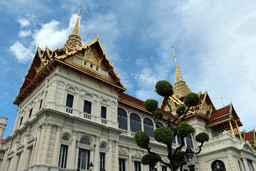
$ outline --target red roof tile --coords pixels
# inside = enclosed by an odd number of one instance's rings
[[[1,141],[1,144],[7,144],[7,142],[5,141]]]
[[[140,100],[126,94],[122,93],[118,96],[120,97],[128,100],[138,104],[144,106],[144,102]]]
[[[245,136],[245,140],[251,140],[252,138],[252,133],[247,133]]]

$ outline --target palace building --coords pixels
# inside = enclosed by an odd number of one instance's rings
[[[136,145],[133,138],[135,132],[142,130],[148,133],[151,138],[150,145],[152,149],[161,155],[164,161],[168,162],[166,146],[155,141],[153,137],[153,132],[156,127],[151,113],[145,110],[143,101],[124,93],[126,89],[114,69],[114,65],[110,62],[100,42],[98,37],[83,46],[79,32],[79,12],[75,27],[64,46],[53,51],[46,47],[45,51],[38,46],[33,60],[18,94],[13,103],[18,106],[16,118],[11,135],[6,138],[0,150],[4,155],[0,161],[0,170],[5,171],[74,171],[78,170],[83,171],[91,170],[96,171],[152,171],[149,167],[141,164],[141,157],[148,152]],[[194,140],[195,135],[201,132],[207,132],[211,139],[204,144],[202,152],[196,156],[196,171],[222,170],[233,171],[256,171],[256,153],[249,142],[244,140],[244,134],[239,132],[239,128],[242,124],[232,104],[216,110],[207,91],[205,93],[199,92],[200,104],[189,111],[186,121],[196,129],[195,133],[185,138],[185,145],[197,151],[198,144]],[[178,68],[176,58],[174,53],[176,72],[174,87],[174,95],[167,100],[171,103],[173,113],[172,118],[176,117],[175,111],[179,105],[183,105],[183,100],[186,95],[191,92],[182,77]],[[166,115],[161,122],[163,126],[167,118],[166,113],[169,109],[163,100],[159,109]],[[158,171],[171,171],[159,162],[157,166]],[[173,142],[173,148],[178,147],[179,143],[177,136]],[[1,124],[0,136],[4,130],[6,117]],[[184,171],[189,169],[184,166]]]

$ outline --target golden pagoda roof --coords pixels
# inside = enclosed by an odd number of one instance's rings
[[[183,97],[184,99],[190,92],[191,94],[191,91],[188,86],[187,86],[185,81],[183,79],[179,70],[177,63],[175,54],[174,49],[174,48],[172,45],[173,52],[175,63],[176,73],[174,85],[174,93],[173,95],[175,96],[182,101],[183,101]]]
[[[52,51],[46,46],[45,52],[38,46],[34,58],[28,71],[26,74],[24,81],[16,98],[13,102],[18,105],[21,104],[24,99],[31,94],[34,89],[39,86],[46,77],[51,73],[56,71],[56,67],[58,66],[67,68],[81,74],[80,81],[83,76],[92,78],[102,84],[105,84],[117,90],[118,93],[122,93],[126,90],[126,86],[123,85],[120,79],[120,75],[115,72],[113,63],[111,64],[99,40],[99,35],[95,39],[87,43],[83,46],[78,46],[72,50],[65,44],[63,48]],[[75,62],[72,57],[88,62],[102,69],[106,74],[103,74],[97,70],[94,70],[93,68],[85,66],[84,64]],[[78,20],[76,26],[74,30],[78,29]],[[78,18],[80,14],[80,10],[79,9]],[[77,35],[73,35],[76,36],[81,36]],[[72,36],[72,34],[68,37]]]
[[[82,48],[82,43],[81,38],[79,34],[79,20],[81,5],[80,6],[77,19],[75,26],[72,33],[69,37],[65,44],[61,49],[63,49],[67,52],[74,51],[72,50],[79,49],[81,46]]]

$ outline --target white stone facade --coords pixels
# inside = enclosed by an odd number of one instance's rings
[[[85,168],[79,170],[89,170],[88,166],[91,162],[94,166],[89,169],[96,171],[100,171],[100,167],[104,165],[106,171],[133,171],[137,167],[141,167],[140,171],[149,171],[149,166],[144,166],[140,164],[142,156],[147,152],[136,145],[133,138],[134,134],[131,130],[130,122],[131,114],[134,113],[138,115],[141,122],[140,130],[144,130],[144,119],[148,118],[153,121],[152,116],[140,111],[131,105],[125,105],[119,102],[119,98],[117,90],[86,76],[82,77],[78,73],[63,67],[57,66],[51,74],[19,104],[15,123],[11,135],[5,139],[8,145],[4,146],[5,154],[0,171],[75,171],[78,167]],[[210,137],[209,142],[206,142],[201,153],[197,155],[196,166],[196,171],[211,171],[214,164],[223,164],[227,171],[256,171],[256,153],[248,142],[243,141],[231,136],[226,133],[220,133],[215,132],[209,128],[205,129],[205,122],[196,118],[187,121],[194,127],[196,131],[192,136],[193,146],[197,148],[198,144],[194,141],[195,135],[201,132],[207,132]],[[166,157],[167,153],[165,146],[157,142],[151,137],[151,143],[152,151],[156,152],[161,155],[164,161],[168,161]],[[123,109],[127,115],[127,130],[120,129],[118,122],[118,108]],[[85,101],[90,104],[90,114],[83,111],[84,107]],[[67,107],[67,100],[69,96],[72,100],[72,107]],[[162,171],[162,165],[158,162],[157,167],[158,171]],[[105,110],[106,117],[102,118],[102,110]],[[178,145],[177,139],[173,146],[175,149]],[[4,130],[1,126],[0,135],[2,135]],[[154,121],[152,126],[156,128]],[[187,170],[186,165],[183,170]],[[165,121],[161,121],[163,125]]]

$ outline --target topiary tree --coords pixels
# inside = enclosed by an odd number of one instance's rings
[[[147,150],[149,154],[145,154],[142,159],[142,164],[146,165],[150,165],[151,167],[155,167],[156,163],[160,162],[168,167],[173,171],[177,171],[179,167],[181,171],[185,163],[184,158],[185,152],[180,150],[185,146],[184,139],[196,130],[193,127],[184,121],[190,108],[199,104],[199,98],[197,94],[191,93],[186,96],[184,100],[184,105],[178,107],[176,111],[177,115],[175,119],[171,119],[171,115],[172,110],[171,106],[168,101],[169,97],[173,95],[173,88],[171,84],[166,80],[162,80],[157,82],[155,86],[156,90],[155,91],[160,95],[164,97],[164,101],[170,110],[166,112],[168,117],[167,121],[166,126],[161,126],[157,123],[163,118],[163,113],[159,111],[156,111],[158,106],[158,102],[153,99],[149,99],[145,101],[144,105],[146,110],[152,113],[157,128],[154,131],[154,139],[159,142],[165,144],[167,147],[167,151],[169,162],[164,162],[161,158],[159,154],[152,152],[149,146],[150,137],[143,131],[136,132],[134,138],[137,145],[142,148]],[[200,150],[194,154],[199,154],[204,143],[204,142],[209,140],[209,137],[207,133],[203,132],[198,134],[195,138],[197,142],[202,143],[198,146]],[[172,148],[172,143],[175,137],[176,135],[182,143],[175,149]]]

